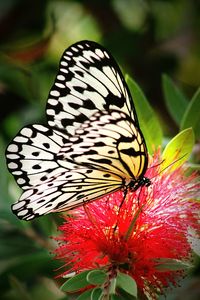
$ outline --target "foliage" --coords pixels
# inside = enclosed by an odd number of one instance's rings
[[[171,1],[137,1],[131,0],[97,1],[60,1],[53,0],[39,1],[10,1],[0,1],[1,16],[0,21],[1,28],[0,35],[1,42],[0,51],[0,93],[2,106],[0,113],[1,118],[0,147],[1,154],[0,191],[0,222],[1,226],[0,237],[0,284],[2,300],[33,300],[37,299],[60,300],[70,299],[58,287],[64,283],[57,279],[53,279],[55,269],[59,268],[59,263],[52,260],[51,251],[55,248],[55,244],[49,237],[55,234],[56,228],[60,221],[56,214],[28,223],[19,220],[11,213],[10,206],[20,196],[20,190],[7,170],[4,155],[5,147],[15,135],[19,129],[27,124],[45,121],[45,115],[44,111],[49,90],[54,79],[61,54],[65,48],[74,42],[83,39],[94,40],[101,43],[110,50],[126,72],[134,76],[135,82],[131,78],[127,80],[134,97],[134,101],[150,152],[162,142],[163,149],[170,139],[184,129],[187,134],[180,133],[182,140],[190,152],[193,142],[195,143],[188,165],[193,169],[199,170],[199,102],[200,68],[198,31],[200,27],[198,14],[199,6],[198,2],[181,0]],[[152,120],[150,132],[147,130],[148,118]],[[199,274],[199,258],[196,262],[196,274]],[[170,151],[168,146],[163,155],[169,155]],[[194,140],[191,131],[191,126],[195,135]],[[161,83],[160,74],[164,74]],[[92,291],[98,294],[99,290]]]

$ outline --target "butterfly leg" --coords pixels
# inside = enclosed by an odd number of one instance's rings
[[[119,213],[122,206],[126,198],[126,196],[128,192],[128,188],[126,186],[123,191],[123,198],[119,206],[119,210],[118,213]]]
[[[123,198],[119,206],[119,208],[117,213],[119,216],[120,212],[120,211],[126,198],[126,196],[128,192],[128,188],[126,185],[123,191]],[[118,225],[118,222],[117,221],[114,227],[113,230],[115,232]]]

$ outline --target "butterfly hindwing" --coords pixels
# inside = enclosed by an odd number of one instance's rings
[[[59,152],[62,145],[67,143],[67,138],[61,133],[45,126],[37,124],[34,124],[23,128],[8,146],[6,152],[7,164],[10,171],[15,178],[18,184],[21,188],[26,189],[32,186],[40,184],[48,178],[53,176],[57,169],[61,168],[55,160],[55,155]],[[69,163],[69,169],[71,166]]]
[[[67,210],[74,208],[89,201],[94,200],[100,197],[119,189],[122,185],[123,181],[119,176],[106,176],[108,173],[97,170],[93,170],[81,167],[67,172],[61,170],[56,174],[39,185],[30,188],[24,191],[18,202],[12,205],[12,210],[20,219],[29,220],[34,218],[51,212],[55,212]]]
[[[75,131],[75,135],[72,139],[72,144],[67,146],[63,146],[57,156],[62,160],[62,164],[72,161],[80,165],[87,166],[92,169],[103,170],[112,174],[116,174],[122,178],[129,180],[136,180],[137,178],[142,176],[147,164],[147,152],[143,137],[133,120],[123,112],[117,111],[108,112],[106,111],[99,111],[92,116],[90,120],[84,122],[79,129]]]
[[[12,211],[20,218],[26,220],[30,220],[38,216],[46,214],[50,212],[60,211],[73,208],[81,204],[97,198],[118,189],[122,186],[123,179],[119,176],[106,172],[102,167],[102,170],[95,170],[91,168],[84,167],[71,159],[67,161],[61,160],[59,153],[66,147],[72,148],[73,142],[68,137],[61,132],[42,125],[35,124],[23,128],[13,140],[8,147],[6,152],[8,168],[14,176],[18,184],[24,191],[18,202],[12,205]]]

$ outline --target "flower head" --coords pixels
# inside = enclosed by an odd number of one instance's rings
[[[195,232],[200,230],[199,216],[200,208],[200,204],[195,200],[199,191],[200,185],[197,181],[197,175],[192,175],[186,176],[184,167],[180,167],[175,170],[167,170],[159,174],[159,166],[148,168],[146,176],[151,179],[152,183],[150,187],[139,188],[136,192],[128,192],[124,201],[124,191],[119,191],[95,201],[75,210],[72,215],[66,217],[63,225],[59,228],[62,233],[57,239],[61,242],[55,252],[57,258],[65,261],[65,268],[64,275],[73,271],[78,272],[90,269],[102,268],[115,276],[115,271],[119,270],[120,272],[128,274],[135,280],[140,291],[146,294],[150,294],[152,298],[156,298],[156,293],[163,293],[163,288],[168,286],[171,282],[175,285],[178,277],[183,274],[183,270],[171,270],[167,268],[161,269],[162,261],[175,260],[189,261],[191,258],[191,246],[189,242],[189,235],[192,234],[190,228]]]

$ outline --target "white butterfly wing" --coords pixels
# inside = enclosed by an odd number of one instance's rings
[[[9,170],[14,176],[18,184],[24,191],[19,201],[12,206],[14,212],[19,218],[30,220],[37,216],[56,211],[61,211],[75,207],[84,203],[98,198],[104,195],[121,188],[131,180],[136,182],[143,177],[147,167],[148,160],[145,142],[139,126],[130,93],[120,70],[113,58],[104,48],[94,42],[82,41],[71,46],[64,53],[61,59],[59,72],[50,93],[46,109],[47,114],[48,126],[38,125],[33,125],[23,128],[7,148],[6,155]]]
[[[133,104],[127,85],[121,72],[117,64],[111,55],[111,54],[95,42],[83,41],[73,45],[66,50],[61,58],[59,70],[54,84],[50,92],[47,104],[47,114],[48,122],[51,127],[56,127],[61,129],[65,128],[68,134],[73,135],[83,122],[89,119],[92,115],[98,111],[107,110],[105,111],[119,110],[125,113],[138,123]]]
[[[69,210],[95,199],[119,189],[122,184],[122,179],[117,176],[107,177],[105,172],[80,167],[80,169],[72,170],[66,173],[62,172],[58,173],[48,180],[37,186],[35,186],[24,191],[18,202],[12,205],[12,210],[19,218],[27,221],[48,213]]]
[[[119,176],[114,174],[110,175],[108,171],[103,170],[97,170],[85,167],[70,159],[63,162],[58,155],[63,147],[72,146],[72,142],[63,133],[41,125],[34,125],[23,128],[8,147],[6,153],[8,168],[15,178],[18,184],[24,191],[18,202],[12,205],[13,212],[20,218],[26,220],[30,220],[38,216],[57,211],[63,211],[75,207],[109,193],[118,189],[122,186],[123,179]]]
[[[15,178],[18,184],[22,189],[26,189],[32,186],[40,184],[47,179],[52,177],[57,173],[61,173],[62,171],[66,171],[66,168],[63,170],[56,161],[55,156],[60,150],[63,144],[67,145],[67,136],[59,132],[45,126],[37,124],[35,124],[23,128],[8,146],[6,152],[7,164],[10,171]],[[69,163],[67,170],[76,167]]]

